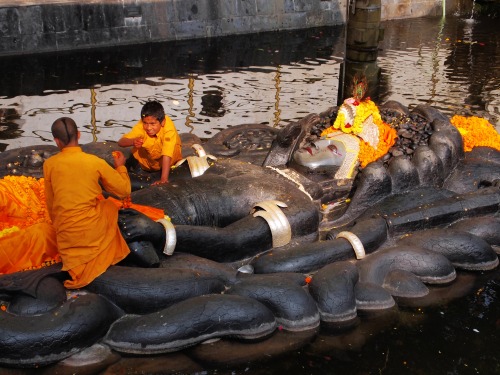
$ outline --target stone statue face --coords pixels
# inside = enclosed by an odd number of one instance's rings
[[[293,156],[295,162],[300,165],[313,169],[321,167],[339,167],[342,163],[346,155],[346,151],[344,145],[340,142],[334,139],[321,139],[316,141],[310,146],[298,149]]]

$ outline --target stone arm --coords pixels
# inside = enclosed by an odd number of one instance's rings
[[[175,251],[188,253],[218,261],[232,261],[256,254],[272,247],[272,236],[268,225],[264,219],[249,215],[223,228],[188,225],[175,225],[177,241]],[[165,229],[162,224],[154,221],[138,211],[131,209],[122,209],[119,214],[118,223],[123,236],[127,243],[143,241],[150,241],[158,253],[162,253],[166,239]]]

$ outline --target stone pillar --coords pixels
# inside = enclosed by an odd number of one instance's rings
[[[346,26],[346,43],[345,58],[341,68],[341,81],[339,84],[339,93],[337,103],[339,105],[347,98],[351,96],[351,86],[353,78],[356,74],[364,74],[368,83],[368,91],[367,95],[373,98],[377,98],[377,91],[380,73],[380,68],[378,68],[376,61],[378,53],[378,44],[383,38],[383,30],[380,25],[381,21],[381,0],[354,0],[349,4],[348,14],[348,18]]]
[[[380,24],[381,20],[381,0],[353,0],[350,7],[347,25],[346,42],[346,58],[353,61],[362,61],[360,62],[376,61],[378,52],[378,43],[382,39],[383,35]]]

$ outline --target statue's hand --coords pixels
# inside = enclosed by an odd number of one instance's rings
[[[164,229],[161,223],[155,222],[145,215],[134,209],[129,208],[119,210],[118,224],[124,238],[127,242],[145,240],[155,242],[161,240],[164,233]]]

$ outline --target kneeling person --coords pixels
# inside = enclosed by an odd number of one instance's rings
[[[78,143],[80,135],[75,122],[71,118],[61,117],[52,124],[51,132],[60,152],[46,160],[43,167],[44,173],[46,205],[56,233],[58,251],[63,263],[63,269],[68,271],[73,280],[65,280],[65,286],[71,289],[84,287],[104,272],[110,266],[122,260],[129,254],[130,250],[119,229],[118,222],[118,207],[111,201],[102,196],[101,184],[106,191],[122,199],[128,197],[132,191],[123,153],[113,153],[115,168],[111,167],[106,161],[96,156],[83,152]]]
[[[143,107],[141,111],[141,120],[135,125],[131,131],[120,138],[118,145],[122,147],[133,147],[132,154],[139,164],[142,169],[146,171],[161,171],[161,177],[159,181],[155,181],[153,185],[168,183],[168,180],[171,166],[182,159],[181,146],[181,140],[173,122],[165,113],[163,106],[157,101],[149,101]]]

